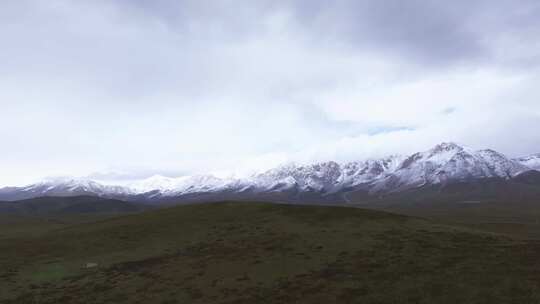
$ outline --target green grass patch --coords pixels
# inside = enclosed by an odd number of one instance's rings
[[[68,276],[70,273],[66,267],[59,263],[54,263],[52,264],[44,265],[32,271],[29,275],[30,280],[34,283],[40,283],[51,282],[59,280]]]

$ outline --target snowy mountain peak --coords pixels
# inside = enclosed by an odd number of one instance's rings
[[[422,153],[425,157],[434,160],[432,161],[437,161],[438,158],[443,161],[456,155],[462,153],[471,153],[475,152],[472,149],[450,142],[448,143],[442,143],[437,145],[431,149],[427,151]]]
[[[437,145],[430,150],[433,154],[451,151],[461,151],[465,149],[465,148],[461,146],[456,143],[452,142],[444,142]]]
[[[463,147],[454,143],[442,143],[427,151],[416,153],[406,158],[401,164],[398,169],[379,180],[375,181],[374,188],[375,191],[398,191],[430,184],[443,184],[454,181],[465,181],[474,179],[491,178],[502,178],[507,179],[529,169],[525,166],[508,158],[502,154],[490,149],[475,151],[469,148]]]

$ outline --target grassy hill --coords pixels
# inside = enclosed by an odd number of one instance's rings
[[[464,225],[487,231],[498,232],[529,239],[540,239],[540,171],[528,171],[510,180],[505,180],[497,178],[466,182],[451,183],[443,186],[427,186],[396,193],[390,193],[375,197],[361,191],[348,193],[346,195],[349,205],[407,215],[429,218],[439,223]]]
[[[102,198],[94,196],[51,197],[46,196],[25,200],[4,202],[0,201],[0,214],[12,214],[21,216],[35,216],[77,214],[114,214],[138,212],[149,209],[146,205],[132,203],[119,200]]]
[[[229,202],[181,206],[89,222],[52,226],[45,221],[46,230],[41,234],[20,232],[4,235],[0,242],[0,303],[420,303],[540,303],[540,243],[533,240],[519,240],[491,233],[485,233],[466,228],[449,226],[418,218],[356,208]],[[41,223],[34,218],[30,224],[36,229]],[[24,225],[25,218],[21,218],[17,225]]]

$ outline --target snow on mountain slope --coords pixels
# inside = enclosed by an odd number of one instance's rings
[[[373,191],[399,191],[421,186],[425,185],[442,184],[454,181],[463,181],[477,179],[498,177],[507,179],[529,169],[528,167],[516,162],[493,150],[485,150],[475,151],[471,149],[460,146],[454,143],[442,143],[427,151],[413,154],[404,160],[396,170],[379,180],[375,181]]]
[[[46,194],[61,194],[65,192],[104,194],[112,193],[121,194],[129,194],[133,193],[130,189],[122,186],[104,185],[94,181],[86,179],[82,179],[67,177],[62,177],[60,178],[48,178],[39,183],[24,187],[23,186],[23,191],[34,192],[40,192]]]
[[[91,180],[67,177],[59,177],[55,178],[48,178],[38,183],[21,187],[13,187],[0,189],[0,199],[7,200],[15,200],[31,198],[41,196],[69,196],[80,195],[103,196],[107,197],[113,195],[117,197],[120,196],[127,196],[136,194],[132,190],[126,187],[110,185],[104,185]]]
[[[174,188],[169,189],[163,192],[163,195],[168,196],[181,195],[193,193],[199,193],[214,192],[232,190],[240,191],[243,186],[242,181],[237,179],[229,178],[220,178],[210,175],[196,175],[182,178],[180,183]]]
[[[532,169],[534,169],[540,171],[540,153],[538,154],[536,154],[528,156],[515,159],[515,161],[519,162],[519,163]]]
[[[339,182],[341,173],[340,165],[335,162],[327,162],[308,165],[301,165],[291,164],[279,167],[251,177],[251,181],[256,189],[260,191],[275,189],[277,185],[282,185],[282,188],[289,188],[295,186],[304,191],[315,191],[320,192],[333,190]]]
[[[375,160],[369,160],[361,162],[351,162],[346,164],[342,167],[343,173],[343,179],[344,186],[348,186],[350,187],[370,183],[385,176],[385,175],[393,172],[398,168],[405,158],[405,157],[398,155],[394,155],[386,158]]]
[[[502,154],[493,150],[487,149],[483,150],[476,151],[476,155],[483,158],[484,162],[488,167],[491,173],[499,177],[509,178],[515,176],[520,173],[529,170],[530,168],[522,164],[508,158]]]
[[[106,185],[87,179],[64,178],[48,179],[36,184],[22,187],[0,189],[0,199],[12,200],[43,196],[91,195],[114,198],[155,199],[181,197],[187,195],[231,193],[249,193],[253,194],[279,192],[296,193],[305,192],[326,195],[362,188],[374,192],[396,192],[425,185],[445,184],[454,181],[464,181],[494,177],[508,179],[532,168],[540,168],[540,155],[512,160],[493,150],[481,150],[477,151],[451,143],[442,143],[427,151],[416,153],[407,157],[398,156],[339,164],[332,161],[306,165],[288,164],[244,178],[220,178],[210,175],[200,175],[172,178],[158,175],[123,186]]]
[[[260,191],[267,191],[290,190],[295,188],[300,191],[306,191],[328,193],[334,193],[350,187],[369,183],[394,170],[398,167],[400,163],[404,158],[400,156],[391,156],[383,159],[352,162],[341,164],[334,162],[325,162],[307,165],[288,164],[251,177],[246,183],[252,183],[254,188]]]

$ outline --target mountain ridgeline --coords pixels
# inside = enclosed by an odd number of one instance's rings
[[[504,192],[533,196],[540,195],[540,154],[515,159],[511,159],[493,150],[474,150],[460,146],[454,143],[442,143],[427,151],[417,153],[407,156],[390,156],[385,158],[345,163],[341,164],[333,161],[306,165],[289,164],[243,178],[220,178],[209,175],[201,175],[177,178],[156,176],[125,186],[106,185],[92,180],[65,178],[45,180],[42,182],[22,187],[12,187],[0,189],[0,200],[9,201],[28,199],[44,196],[93,196],[111,199],[155,203],[174,203],[236,199],[315,203],[332,202],[346,203],[368,201],[384,197],[395,197],[426,190],[430,193],[438,194],[456,191],[461,194],[480,193],[485,197],[501,195],[499,189],[508,189]]]

